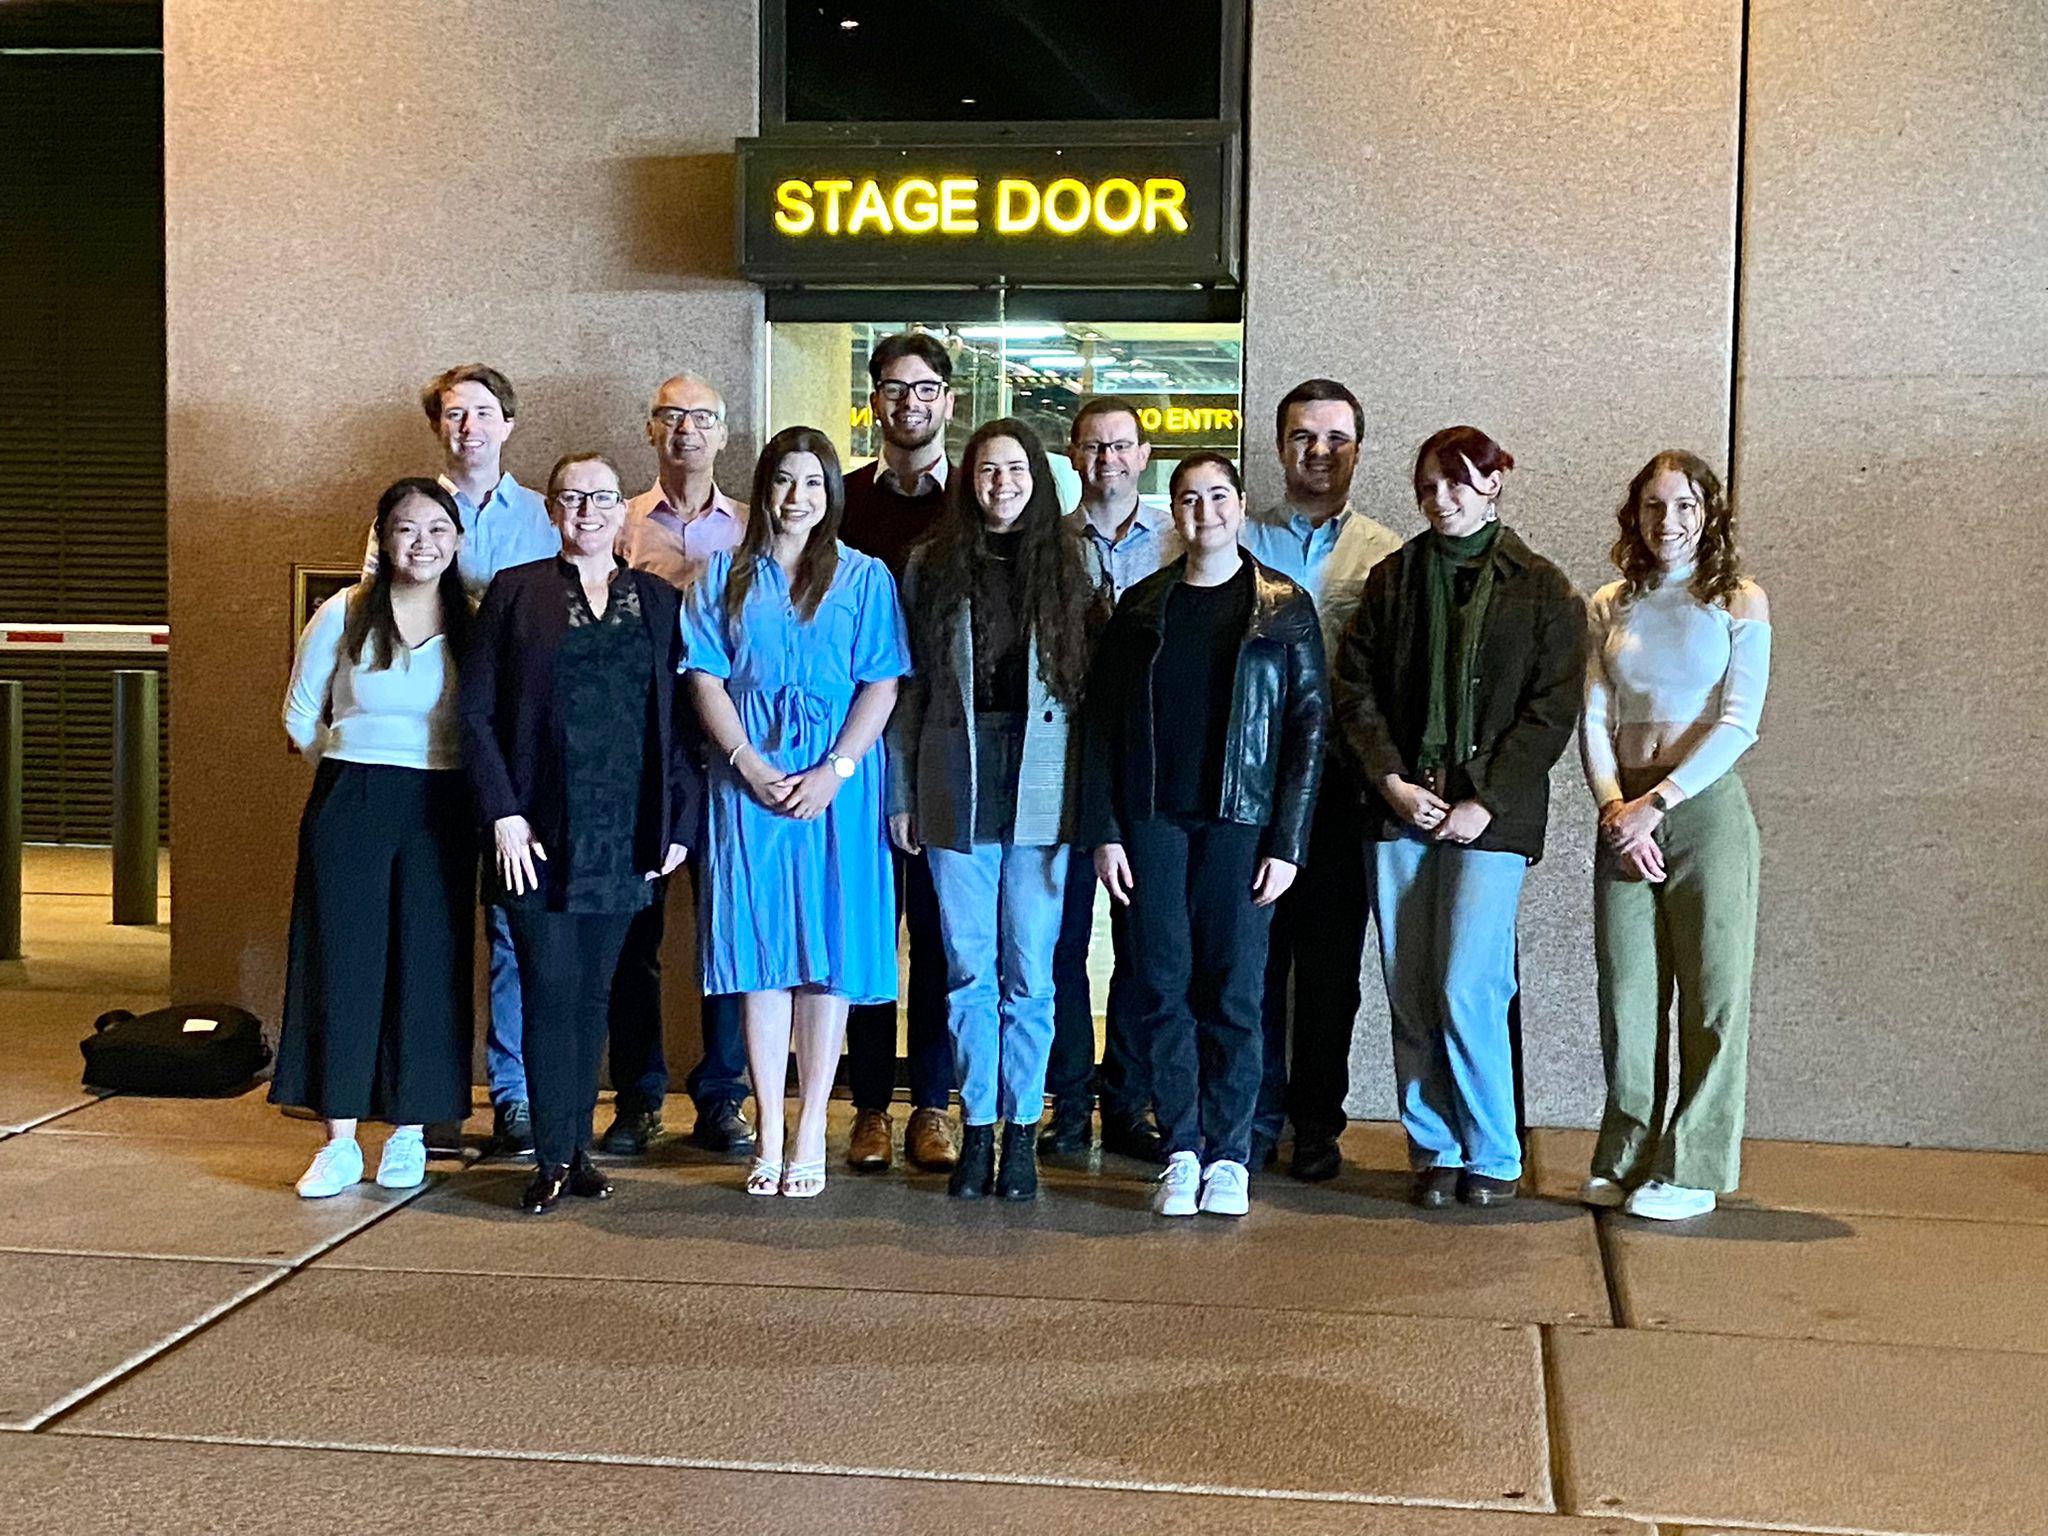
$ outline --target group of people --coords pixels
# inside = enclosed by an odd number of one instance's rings
[[[1350,502],[1364,413],[1341,383],[1306,380],[1275,407],[1284,500],[1249,512],[1237,465],[1206,451],[1176,461],[1164,509],[1138,492],[1152,449],[1134,401],[1090,396],[1068,428],[1081,504],[1063,512],[1045,444],[1018,418],[984,422],[949,461],[953,355],[939,337],[913,331],[884,338],[869,360],[880,457],[848,476],[825,432],[793,426],[766,443],[744,506],[714,485],[726,414],[716,389],[690,374],[663,383],[647,416],[657,481],[631,500],[602,454],[568,453],[536,496],[500,468],[517,409],[510,383],[480,364],[449,370],[422,393],[446,472],[394,483],[379,501],[361,583],[323,603],[301,637],[284,717],[293,741],[319,764],[302,824],[275,1099],[328,1122],[300,1194],[333,1195],[365,1176],[357,1120],[392,1121],[375,1178],[397,1188],[423,1179],[427,1127],[468,1114],[478,856],[490,954],[489,1072],[497,1141],[534,1154],[526,1210],[612,1193],[588,1146],[607,1044],[617,1112],[598,1149],[631,1155],[662,1133],[661,944],[667,880],[685,868],[694,886],[705,1050],[689,1082],[700,1146],[750,1158],[748,1194],[808,1198],[826,1187],[826,1107],[841,1066],[856,1109],[847,1162],[876,1169],[894,1160],[899,921],[908,927],[906,1156],[964,1198],[1034,1199],[1040,1158],[1102,1148],[1157,1163],[1161,1215],[1240,1215],[1292,1122],[1291,1174],[1313,1182],[1337,1175],[1365,938],[1376,929],[1417,1205],[1513,1200],[1523,1172],[1512,1028],[1520,886],[1545,846],[1551,770],[1576,731],[1599,819],[1593,899],[1607,1105],[1583,1199],[1659,1219],[1699,1215],[1739,1178],[1758,837],[1734,763],[1756,738],[1769,667],[1769,611],[1738,562],[1732,510],[1711,467],[1687,452],[1660,452],[1632,480],[1617,512],[1613,581],[1587,602],[1499,516],[1514,458],[1476,427],[1449,427],[1418,447],[1412,485],[1427,530],[1405,542]],[[1114,966],[1099,1062],[1086,966],[1098,884],[1109,893]]]

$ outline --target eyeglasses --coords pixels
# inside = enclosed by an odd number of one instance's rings
[[[941,380],[922,380],[912,383],[895,380],[881,382],[876,392],[891,403],[900,403],[907,397],[913,397],[920,402],[929,403],[936,402],[949,387]]]
[[[1139,444],[1134,440],[1125,439],[1110,441],[1082,441],[1075,446],[1084,457],[1127,456],[1135,451]]]
[[[599,490],[587,492],[572,490],[555,491],[552,499],[561,510],[572,514],[582,510],[586,505],[595,510],[608,511],[619,506],[623,499],[622,493],[614,490]]]
[[[706,408],[685,409],[669,407],[656,409],[651,412],[651,419],[672,430],[685,422],[701,431],[707,431],[718,425],[722,418],[718,411]]]

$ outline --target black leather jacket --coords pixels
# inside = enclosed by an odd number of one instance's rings
[[[1301,865],[1323,762],[1328,703],[1323,644],[1313,601],[1300,586],[1245,553],[1253,574],[1252,612],[1237,660],[1217,820],[1269,828],[1268,855]],[[1119,602],[1099,644],[1083,710],[1083,770],[1078,840],[1084,847],[1123,841],[1130,826],[1153,815],[1156,775],[1153,722],[1153,666],[1162,642],[1167,596],[1183,577],[1185,556],[1132,587]]]

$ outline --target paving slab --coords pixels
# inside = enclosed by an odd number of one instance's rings
[[[0,1378],[0,1428],[31,1429],[102,1381],[131,1368],[284,1273],[279,1267],[0,1252],[0,1358],[8,1362]],[[32,1527],[0,1521],[0,1528],[24,1530]]]
[[[1552,1508],[1537,1331],[1520,1325],[1062,1301],[311,1269],[297,1273],[142,1373],[83,1406],[58,1428],[315,1445],[643,1459],[738,1469],[906,1473],[1155,1489],[1310,1494],[1519,1510]]]
[[[301,1200],[291,1188],[318,1142],[311,1133],[297,1145],[60,1135],[32,1132],[0,1142],[0,1187],[7,1191],[6,1220],[0,1224],[0,1249],[285,1263],[299,1263],[416,1193],[384,1191],[368,1180],[350,1192],[324,1200]]]
[[[109,896],[25,894],[22,903],[22,959],[0,963],[0,989],[105,994],[113,997],[85,1016],[87,1023],[107,1006],[130,1006],[119,999],[139,993],[160,998],[169,994],[168,900],[159,900],[159,921],[153,925],[113,925]]]
[[[1307,1187],[1282,1177],[1254,1181],[1252,1214],[1240,1221],[1165,1221],[1150,1212],[1151,1184],[1135,1163],[1098,1173],[1046,1166],[1040,1200],[1025,1205],[947,1199],[941,1178],[893,1174],[864,1178],[836,1169],[817,1200],[764,1199],[743,1194],[744,1168],[676,1151],[636,1164],[612,1164],[617,1197],[534,1222],[516,1206],[528,1172],[480,1170],[449,1181],[404,1213],[322,1258],[344,1266],[982,1294],[1365,1312],[1539,1322],[1607,1322],[1609,1307],[1592,1218],[1574,1206],[1534,1201],[1494,1212],[1456,1211],[1425,1216],[1402,1202],[1405,1178],[1349,1170],[1334,1183]]]
[[[1677,1526],[1997,1536],[2040,1530],[2048,1489],[2048,1357],[1920,1347],[1565,1328],[1550,1335],[1564,1507],[1656,1519]]]
[[[1665,1224],[1609,1217],[1611,1250],[1626,1323],[1631,1327],[2048,1353],[2048,1226],[1931,1220],[1729,1209],[1692,1222]]]
[[[65,1111],[94,1102],[98,1095],[81,1084],[84,1063],[78,1043],[90,1030],[92,1019],[110,1005],[97,994],[51,994],[0,986],[0,1085],[0,1129],[22,1129]]]
[[[1214,1533],[1268,1533],[1272,1536],[1656,1536],[1650,1526],[1615,1517],[1599,1519],[1022,1485],[374,1453],[94,1437],[0,1436],[0,1528],[77,1536],[116,1530],[204,1530],[242,1536],[299,1536],[317,1530],[466,1530],[477,1525],[480,1511],[517,1511],[516,1527],[567,1536],[614,1536],[623,1523],[650,1530],[685,1529],[703,1536],[836,1536],[888,1531],[900,1536],[1042,1536],[1046,1531],[1068,1536],[1210,1536]]]
[[[289,1114],[267,1100],[267,1084],[259,1084],[240,1094],[216,1098],[172,1098],[120,1095],[100,1100],[37,1125],[36,1134],[82,1135],[289,1145],[309,1158],[323,1135],[318,1121],[298,1114]],[[492,1119],[487,1099],[482,1108],[474,1108],[462,1127],[465,1138],[479,1145],[490,1134]],[[372,1164],[389,1128],[364,1122],[359,1133]]]
[[[2048,1224],[2048,1155],[1750,1140],[1743,1147],[1743,1189],[1723,1199],[1726,1206],[1843,1214]],[[1532,1134],[1532,1160],[1539,1192],[1558,1199],[1571,1199],[1586,1175],[1595,1139],[1591,1131],[1545,1128]]]

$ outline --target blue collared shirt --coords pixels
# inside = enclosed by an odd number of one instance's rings
[[[1167,508],[1140,498],[1133,518],[1114,541],[1094,527],[1080,508],[1068,514],[1069,523],[1095,553],[1110,582],[1113,600],[1120,600],[1129,588],[1179,557],[1185,548]]]
[[[445,474],[436,479],[453,496],[462,515],[463,531],[456,566],[471,601],[480,601],[491,580],[500,570],[557,555],[562,547],[560,535],[548,516],[544,496],[519,484],[509,473],[504,473],[485,501],[479,506]],[[373,525],[367,544],[363,570],[365,581],[374,576],[381,561]]]
[[[1327,654],[1332,656],[1358,605],[1365,581],[1371,567],[1401,547],[1402,539],[1391,530],[1346,505],[1319,526],[1285,501],[1247,516],[1240,533],[1239,544],[1266,565],[1293,579],[1310,593],[1321,621]]]

